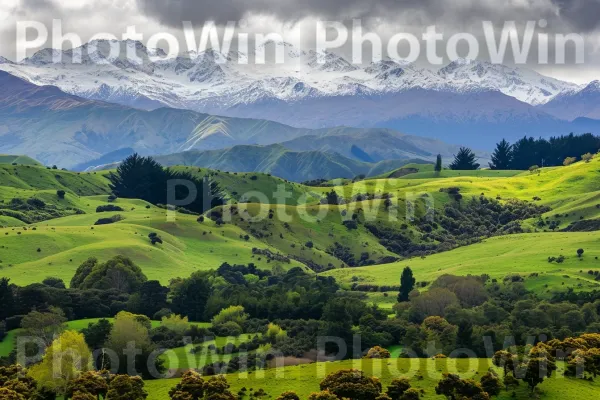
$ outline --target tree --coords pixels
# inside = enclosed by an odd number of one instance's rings
[[[477,159],[476,156],[471,149],[465,147],[461,147],[455,157],[454,161],[450,165],[451,170],[477,170],[480,166],[480,164],[476,163]]]
[[[397,378],[393,380],[387,388],[387,395],[393,400],[400,400],[404,397],[405,392],[411,388],[411,384],[407,378]]]
[[[194,272],[189,278],[185,279],[173,289],[172,308],[175,313],[188,316],[191,321],[203,321],[206,305],[212,289],[211,285],[206,274],[201,272]]]
[[[41,283],[47,286],[59,289],[65,289],[66,287],[64,282],[62,279],[55,277],[46,277]]]
[[[156,279],[151,281],[147,281],[142,283],[138,291],[131,296],[130,296],[127,309],[133,312],[145,315],[149,317],[152,317],[160,310],[167,307],[167,296],[169,289],[163,286]]]
[[[391,358],[391,355],[389,351],[379,346],[375,346],[370,349],[369,350],[366,356],[366,358],[371,359],[387,359]]]
[[[442,379],[435,388],[436,394],[446,396],[446,398],[454,400],[475,399],[479,400],[490,399],[487,395],[480,384],[471,379],[461,379],[457,374],[452,374],[444,373]]]
[[[500,392],[502,388],[502,382],[495,373],[489,372],[482,376],[480,381],[482,386],[483,390],[491,396],[497,396]]]
[[[207,179],[201,180],[188,172],[178,172],[164,168],[151,157],[142,157],[137,154],[133,154],[124,160],[117,169],[116,173],[110,173],[108,177],[111,183],[110,188],[116,196],[123,198],[136,198],[144,200],[155,205],[160,204],[177,206],[176,201],[191,198],[191,202],[184,207],[190,210],[201,213],[226,203],[218,184]],[[176,182],[186,182],[192,185],[193,189],[188,188],[188,185],[172,184]],[[195,196],[188,192],[195,189]]]
[[[580,259],[584,253],[584,249],[581,248],[577,250],[577,254]]]
[[[217,377],[212,377],[206,381],[205,386],[205,396],[204,400],[235,400],[238,398],[229,390],[230,386],[225,377],[223,376],[215,376]]]
[[[140,267],[133,263],[133,261],[127,257],[119,255],[101,264],[94,258],[90,258],[80,265],[71,281],[71,288],[86,289],[95,289],[104,290],[115,289],[122,292],[132,293],[138,290],[147,279]]]
[[[287,391],[278,396],[276,400],[300,400],[299,396],[294,392],[292,391]]]
[[[108,383],[104,376],[97,372],[93,371],[87,371],[78,376],[77,378],[70,381],[67,385],[67,389],[65,395],[66,398],[74,398],[76,393],[83,394],[89,394],[94,399],[105,398],[108,391]]]
[[[341,370],[328,375],[320,382],[320,389],[323,391],[328,391],[340,398],[347,398],[355,400],[371,400],[379,396],[382,390],[381,384],[377,378],[369,377],[359,370],[351,369],[353,370]]]
[[[21,322],[21,326],[25,331],[28,336],[39,338],[47,345],[53,342],[55,336],[64,330],[67,319],[65,316],[63,311],[56,307],[52,307],[46,312],[32,311],[23,318]]]
[[[63,190],[57,190],[56,194],[59,199],[64,199],[66,194],[67,193]]]
[[[491,157],[492,162],[488,164],[491,170],[506,170],[510,169],[513,157],[512,152],[512,146],[504,139],[497,144],[495,149]]]
[[[443,168],[442,163],[442,158],[441,154],[438,154],[436,158],[436,163],[434,168],[435,172],[441,172]]]
[[[582,161],[588,163],[595,157],[590,153],[586,153],[581,156]]]
[[[400,288],[398,296],[398,302],[407,302],[409,299],[409,295],[414,289],[416,283],[416,279],[413,277],[413,273],[410,267],[405,267],[401,275],[400,282]]]
[[[335,395],[329,391],[325,390],[326,391],[316,392],[309,395],[308,400],[339,400],[339,397]]]
[[[36,379],[39,385],[50,388],[59,394],[64,395],[67,391],[68,386],[71,381],[75,379],[83,372],[92,370],[92,354],[85,341],[83,334],[73,331],[66,331],[56,338],[47,349],[41,363],[32,366],[28,374]]]
[[[203,398],[204,394],[205,387],[205,383],[200,374],[192,370],[189,370],[183,374],[181,381],[174,387],[169,391],[169,396],[173,399],[178,398],[182,398],[185,393],[190,400],[198,400]]]
[[[509,352],[504,350],[496,352],[492,358],[492,361],[495,366],[503,369],[504,375],[507,376],[508,372],[513,371],[514,373],[517,361],[516,356]]]
[[[83,328],[82,332],[89,347],[94,350],[101,348],[105,343],[108,339],[112,328],[112,324],[106,319],[101,319],[94,323],[89,323],[87,328]]]
[[[526,360],[519,366],[520,379],[524,381],[530,387],[532,395],[535,392],[535,387],[543,382],[545,378],[550,378],[553,372],[557,369],[554,357],[550,355],[550,350],[548,346],[542,343],[541,343],[531,349]]]
[[[565,166],[568,166],[574,164],[577,160],[577,158],[575,157],[566,157],[563,162],[564,167]]]
[[[106,398],[112,400],[145,400],[149,394],[144,389],[144,382],[139,376],[131,376],[122,374],[124,375],[117,375],[111,379]]]
[[[8,317],[12,316],[16,314],[15,305],[15,296],[12,288],[10,284],[10,279],[2,277],[4,278],[0,278],[0,304],[2,305],[0,308],[0,321],[4,320]]]
[[[218,325],[223,324],[227,322],[234,322],[239,325],[242,326],[248,318],[248,314],[246,314],[243,306],[231,306],[221,310],[218,314],[213,317],[212,322],[213,325]]]
[[[339,197],[337,193],[332,189],[331,191],[326,194],[326,204],[333,205],[338,205],[339,203]]]
[[[155,348],[150,339],[149,330],[151,326],[147,317],[138,315],[123,311],[117,314],[108,340],[105,346],[118,354],[119,358],[119,373],[130,373],[131,362],[127,356],[130,343],[134,343],[137,352],[134,358],[134,367],[136,371],[144,377],[152,377],[150,370],[150,361],[154,361],[154,368],[160,373],[164,368],[162,361],[158,356],[153,360],[148,359]]]

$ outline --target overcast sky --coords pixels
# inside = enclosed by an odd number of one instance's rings
[[[199,26],[211,19],[222,25],[230,21],[244,21],[244,32],[277,32],[285,36],[299,37],[304,47],[314,46],[315,20],[347,22],[360,17],[365,31],[378,33],[384,42],[396,33],[406,32],[421,36],[427,26],[433,25],[447,38],[456,33],[465,32],[482,38],[482,21],[492,21],[495,27],[501,28],[505,21],[516,21],[517,27],[524,27],[527,21],[547,20],[547,26],[543,29],[536,25],[537,33],[549,34],[550,52],[550,65],[539,65],[536,41],[527,63],[529,67],[550,76],[581,83],[600,78],[600,0],[297,0],[0,0],[0,55],[14,60],[16,56],[16,23],[27,20],[40,21],[50,28],[53,19],[62,19],[63,31],[77,33],[85,41],[102,32],[122,37],[128,26],[135,25],[137,31],[144,34],[144,43],[153,33],[168,32],[183,40],[182,21],[190,21]],[[574,55],[567,51],[567,65],[553,65],[554,34],[580,33],[585,39],[585,64],[574,65]],[[487,59],[486,41],[482,39],[481,59]],[[349,58],[348,47],[337,51]],[[445,55],[445,45],[441,45],[441,55]],[[42,47],[52,47],[50,42]]]

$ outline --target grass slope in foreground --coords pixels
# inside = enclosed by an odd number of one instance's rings
[[[430,400],[443,398],[435,394],[435,387],[442,376],[443,372],[457,373],[463,378],[472,378],[478,380],[492,366],[489,359],[444,359],[440,360],[422,359],[401,359],[371,360],[364,359],[336,362],[325,362],[288,367],[226,376],[234,394],[244,388],[257,390],[262,387],[270,398],[275,398],[285,391],[294,390],[301,399],[306,399],[311,392],[319,391],[319,382],[328,374],[343,369],[357,368],[363,370],[366,374],[376,376],[380,378],[384,388],[396,377],[406,376],[410,378],[412,387],[426,390],[422,399]],[[596,398],[600,390],[600,383],[571,379],[566,379],[561,376],[561,367],[553,377],[537,387],[542,393],[541,400],[575,400]],[[169,398],[168,391],[179,382],[178,378],[161,380],[146,381],[146,389],[149,394],[148,400],[164,400]],[[530,393],[526,385],[522,383],[516,390],[516,397],[512,397],[512,391],[504,391],[496,398],[502,400],[515,399],[530,399]]]

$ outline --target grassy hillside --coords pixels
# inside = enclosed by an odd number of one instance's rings
[[[41,166],[41,163],[34,159],[30,157],[22,155],[6,155],[0,154],[0,164],[13,164],[26,165]]]
[[[264,174],[252,173],[226,173],[190,167],[176,167],[201,176],[208,175],[219,183],[234,203],[248,201],[253,203],[225,207],[218,211],[231,219],[219,227],[207,217],[201,224],[196,216],[177,214],[176,221],[168,221],[166,211],[138,200],[119,199],[114,203],[124,211],[96,214],[96,207],[107,204],[107,180],[102,173],[81,174],[30,166],[1,165],[0,170],[0,200],[35,197],[64,210],[72,210],[70,215],[25,226],[11,215],[0,216],[2,244],[0,248],[0,272],[18,284],[38,282],[48,276],[57,276],[68,282],[81,262],[91,256],[103,259],[119,254],[128,256],[141,266],[148,277],[166,283],[171,278],[188,275],[194,270],[215,268],[224,262],[243,264],[252,262],[265,269],[303,267],[315,270],[338,269],[329,273],[348,285],[354,282],[396,285],[401,268],[409,264],[416,272],[418,279],[429,281],[443,273],[487,273],[498,279],[513,272],[525,274],[540,273],[539,278],[526,280],[528,285],[542,290],[572,287],[596,287],[584,273],[589,269],[600,269],[596,256],[598,233],[550,233],[549,222],[556,221],[559,231],[573,222],[600,218],[600,184],[597,178],[600,162],[598,158],[589,163],[579,163],[566,167],[542,169],[539,174],[486,171],[470,171],[471,176],[419,179],[406,175],[399,178],[365,180],[332,188],[348,202],[341,205],[321,205],[320,201],[332,187],[308,187]],[[544,227],[535,218],[522,224],[531,233],[492,239],[445,253],[391,263],[400,257],[382,245],[366,226],[365,221],[401,233],[417,245],[431,244],[415,224],[404,219],[407,208],[413,207],[417,216],[424,212],[425,202],[419,200],[424,193],[431,197],[438,214],[451,199],[441,188],[459,187],[464,198],[481,195],[504,200],[515,198],[549,206],[552,210],[543,215]],[[361,200],[357,195],[380,195],[388,192],[396,203],[387,210],[383,199]],[[111,225],[94,226],[96,220],[120,214],[124,219]],[[153,231],[163,238],[164,244],[153,246],[147,237]],[[548,264],[547,257],[562,255],[568,258],[562,265]],[[421,169],[428,174],[431,166],[412,164],[405,168]],[[581,247],[586,251],[582,261],[576,260],[575,251]],[[353,229],[343,224],[357,216],[358,223]],[[59,187],[67,191],[65,199],[59,199],[56,192]],[[383,265],[346,269],[349,265],[384,264]],[[282,188],[289,193],[282,198],[275,195]],[[392,214],[397,215],[398,220],[389,219]],[[72,214],[77,209],[86,214]],[[271,203],[260,205],[256,201]]]
[[[366,374],[379,377],[384,388],[396,377],[406,376],[410,378],[412,387],[426,391],[422,399],[438,399],[442,397],[435,394],[435,387],[444,372],[458,373],[463,378],[479,379],[490,367],[494,368],[489,359],[448,359],[442,360],[420,359],[402,359],[374,360],[353,360],[302,365],[226,376],[234,394],[244,388],[255,391],[262,388],[270,398],[275,398],[282,393],[289,390],[295,391],[301,399],[306,399],[311,392],[319,391],[319,382],[328,374],[343,369],[357,368],[363,370]],[[600,388],[598,381],[590,382],[561,377],[562,365],[553,378],[547,380],[539,386],[542,400],[574,400],[595,398]],[[179,382],[178,378],[160,380],[146,381],[146,389],[149,394],[148,400],[162,400],[168,397],[168,391]],[[503,400],[514,398],[522,400],[529,399],[530,395],[526,385],[522,384],[515,391],[515,397],[512,396],[512,391],[502,391],[497,398]]]
[[[382,285],[399,284],[399,278],[404,267],[410,266],[418,280],[430,282],[443,274],[462,275],[476,275],[487,274],[500,280],[510,274],[520,274],[526,278],[525,283],[528,288],[541,292],[571,288],[578,290],[600,289],[600,283],[587,273],[590,270],[600,270],[600,231],[581,233],[543,233],[512,235],[492,238],[479,243],[423,258],[415,258],[384,265],[328,271],[324,275],[333,276],[350,288],[352,283]],[[557,257],[563,254],[566,258],[563,264],[549,263],[547,259],[551,256]],[[583,258],[578,258],[576,251],[582,247],[585,251]],[[537,272],[539,276],[529,276]]]

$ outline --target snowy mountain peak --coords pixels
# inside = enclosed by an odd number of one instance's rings
[[[600,80],[595,80],[591,82],[580,91],[582,92],[596,92],[600,91]]]
[[[1,56],[0,57],[0,64],[13,64],[15,63]]]

